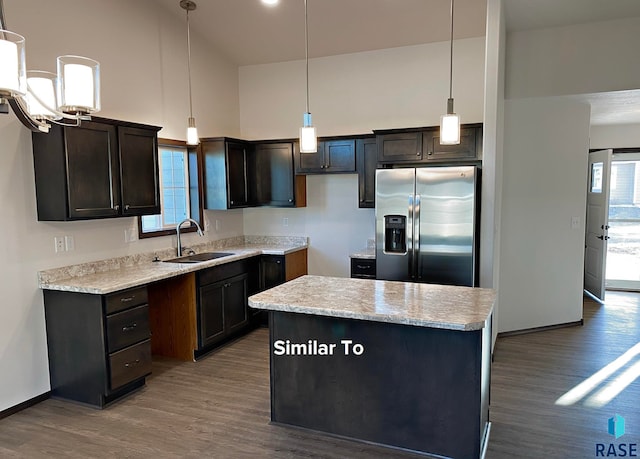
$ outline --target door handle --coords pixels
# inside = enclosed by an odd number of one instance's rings
[[[606,230],[607,230],[611,227],[608,225],[601,225],[601,229]]]
[[[600,235],[602,236],[597,236],[598,239],[603,240],[608,240],[611,238],[608,236]]]

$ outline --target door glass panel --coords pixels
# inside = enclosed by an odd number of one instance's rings
[[[608,245],[606,277],[607,281],[607,287],[640,289],[640,160],[614,160],[612,163],[611,176],[609,218]]]
[[[592,164],[591,173],[590,184],[591,182],[590,189],[591,193],[602,193],[602,184],[603,162],[597,162]]]

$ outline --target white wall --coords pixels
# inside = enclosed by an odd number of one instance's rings
[[[358,179],[356,173],[327,176],[307,176],[307,207],[294,209],[260,208],[244,210],[244,226],[246,235],[273,235],[277,236],[288,235],[297,236],[302,235],[310,237],[309,260],[309,274],[349,277],[350,273],[349,254],[364,249],[369,238],[374,238],[375,234],[374,209],[358,209]],[[288,219],[288,226],[283,225],[283,218]]]
[[[504,88],[506,32],[505,28],[504,7],[502,0],[487,0],[487,50],[485,64],[485,86],[482,187],[480,242],[480,286],[499,290],[500,242],[503,165]],[[499,302],[496,301],[493,314],[492,343],[495,344],[498,331]]]
[[[319,136],[371,133],[373,129],[395,128],[438,125],[448,97],[448,43],[430,44],[343,55],[310,60],[310,109]],[[374,210],[357,209],[357,175],[307,176],[308,209],[271,210],[263,209],[246,209],[243,214],[246,234],[302,234],[310,237],[309,270],[312,274],[349,276],[349,253],[365,247],[367,239],[374,236],[375,228]],[[242,139],[297,138],[305,106],[304,60],[281,63],[240,67],[240,114]],[[456,40],[454,47],[454,94],[456,109],[464,123],[483,122],[484,38]],[[283,227],[281,220],[286,215],[289,219],[289,228]]]
[[[589,131],[590,109],[588,105],[557,98],[533,98],[506,101],[505,106],[501,244],[499,304],[500,304],[499,327],[500,332],[533,328],[579,321],[582,317],[582,295],[584,240],[584,217],[586,205],[587,167],[587,151],[589,147]],[[571,217],[577,217],[581,223],[578,228],[571,228]]]
[[[640,147],[640,124],[624,124],[622,125],[597,125],[591,127],[590,148],[594,149],[617,148],[636,148]]]
[[[449,42],[436,43],[313,59],[309,61],[310,109],[319,136],[367,133],[374,129],[380,129],[438,125],[442,114],[446,109],[449,75]],[[305,82],[304,61],[293,61],[282,63],[247,66],[240,67],[240,114],[242,138],[255,139],[297,137],[305,106]],[[463,123],[483,122],[484,47],[486,42],[484,37],[454,41],[454,77],[453,92],[456,110]]]
[[[509,34],[506,57],[507,63],[506,94],[507,98],[516,98],[596,93],[620,90],[637,89],[640,70],[640,61],[637,57],[637,47],[640,25],[640,18],[629,18],[624,19],[561,27],[513,32]]]
[[[55,71],[55,57],[65,53],[85,55],[100,60],[102,67],[102,116],[164,126],[161,136],[184,139],[188,112],[186,76],[186,24],[175,20],[150,0],[129,1],[121,0],[61,0],[54,2],[22,0],[5,2],[6,21],[10,29],[26,36],[28,68]],[[0,273],[3,297],[0,311],[0,411],[46,392],[49,384],[42,292],[37,288],[36,271],[53,267],[170,247],[173,238],[156,238],[128,244],[124,242],[124,230],[136,224],[134,218],[62,223],[37,222],[30,132],[11,115],[0,115],[0,204],[4,216],[0,231],[2,241]],[[194,109],[202,135],[239,135],[237,67],[212,52],[195,36],[193,40],[194,62]],[[214,239],[243,234],[242,212],[206,212],[209,221],[218,218],[223,222],[219,233],[209,232],[207,237]],[[75,251],[61,254],[54,254],[53,237],[71,234],[75,239]],[[65,16],[73,17],[75,25],[71,26]],[[186,234],[187,242],[198,236]]]

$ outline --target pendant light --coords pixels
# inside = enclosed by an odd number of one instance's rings
[[[453,61],[453,41],[454,7],[454,0],[451,0],[450,21],[451,21],[450,34],[450,68],[449,91],[449,97],[447,103],[447,113],[441,117],[440,136],[440,143],[444,145],[455,145],[460,143],[460,121],[458,115],[455,114],[454,109],[454,100],[452,96],[452,83]]]
[[[8,113],[8,105],[10,105],[17,117],[25,126],[33,131],[48,132],[52,123],[74,126],[79,125],[81,121],[90,119],[90,114],[100,111],[100,66],[97,61],[83,57],[66,55],[57,58],[57,74],[40,71],[27,71],[25,64],[25,38],[6,29],[2,0],[0,0],[0,113]]]
[[[187,33],[188,66],[188,79],[189,101],[189,114],[187,132],[187,145],[197,145],[199,142],[199,138],[196,126],[196,122],[193,115],[192,98],[191,75],[191,48],[190,35],[189,12],[195,10],[197,6],[196,3],[190,0],[180,0],[180,6],[186,11]]]
[[[309,110],[309,75],[308,52],[308,39],[307,0],[304,0],[305,18],[305,57],[306,79],[306,111],[303,116],[303,127],[300,128],[300,153],[313,153],[317,152],[317,139],[315,127],[313,127],[311,114]]]

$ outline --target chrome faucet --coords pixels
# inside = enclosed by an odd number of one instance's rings
[[[185,223],[185,222],[189,222],[193,223],[197,227],[197,231],[200,236],[204,236],[203,230],[201,228],[198,223],[194,220],[190,218],[187,218],[182,221],[176,226],[177,246],[177,255],[178,257],[182,256],[181,237],[181,233],[180,231],[181,225]]]

